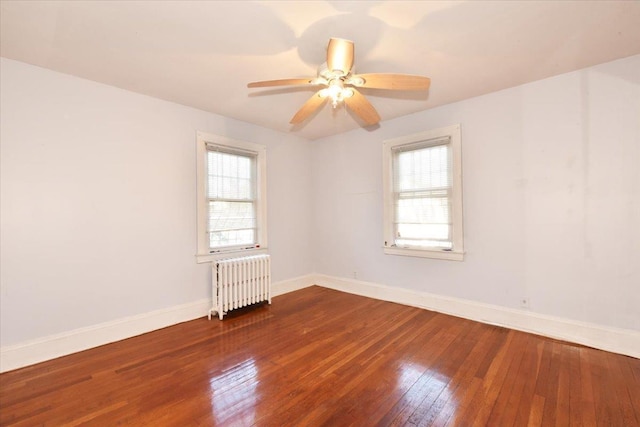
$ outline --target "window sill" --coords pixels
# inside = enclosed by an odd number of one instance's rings
[[[454,251],[431,250],[402,248],[394,247],[384,247],[384,253],[390,255],[408,256],[417,257],[448,260],[459,261],[464,261],[464,252]]]
[[[214,253],[210,254],[196,254],[196,260],[198,264],[211,262],[222,259],[264,254],[268,254],[268,248],[262,248],[248,249],[232,250],[221,252]]]

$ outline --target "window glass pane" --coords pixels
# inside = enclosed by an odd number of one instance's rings
[[[449,200],[445,192],[443,196],[429,197],[422,197],[400,198],[397,203],[396,210],[396,223],[433,223],[446,224],[450,223],[450,216],[449,212],[450,208]]]
[[[208,193],[207,197],[211,199],[228,199],[249,200],[253,199],[253,187],[251,179],[247,179],[234,177],[223,177],[211,175],[208,178]]]
[[[209,230],[225,230],[232,229],[255,228],[255,212],[253,203],[249,202],[209,201]]]
[[[208,198],[227,199],[241,199],[248,200],[254,198],[253,171],[255,164],[252,157],[213,151],[207,151],[207,158],[208,184],[207,186]]]
[[[402,246],[452,248],[451,207],[450,193],[451,181],[450,158],[450,148],[448,144],[418,148],[413,150],[405,150],[396,152],[394,164],[395,191],[395,245]]]
[[[207,185],[209,249],[231,246],[244,245],[251,245],[256,243],[257,231],[255,188],[255,158],[248,155],[235,154],[217,151],[207,151]]]
[[[215,248],[223,246],[250,244],[256,243],[255,239],[256,223],[254,203],[248,202],[209,201],[209,210],[208,227],[210,239],[210,248]]]
[[[403,223],[398,224],[397,233],[399,239],[427,240],[431,239],[444,240],[449,240],[450,228],[449,224],[428,224]]]
[[[240,245],[253,245],[255,242],[255,229],[248,229],[246,230],[213,231],[209,233],[210,248],[215,248]]]
[[[449,145],[438,145],[440,146],[427,147],[415,150],[408,151],[404,151],[397,153],[397,163],[396,190],[401,191],[447,187],[450,187],[450,172]]]

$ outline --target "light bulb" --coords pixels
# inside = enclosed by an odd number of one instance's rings
[[[327,96],[331,97],[332,104],[333,108],[336,108],[339,102],[343,101],[343,96],[344,88],[343,83],[341,79],[335,78],[337,79],[333,79],[329,82],[329,86],[327,89]]]

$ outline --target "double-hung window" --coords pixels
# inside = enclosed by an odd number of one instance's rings
[[[403,255],[458,260],[463,260],[462,198],[460,125],[448,127],[385,141],[383,145],[385,200],[384,242],[385,254]]]
[[[233,252],[250,251],[255,252],[266,248],[266,185],[265,178],[266,151],[264,146],[247,142],[233,140],[219,136],[198,132],[197,137],[198,167],[198,260],[204,262],[210,260],[213,256]]]

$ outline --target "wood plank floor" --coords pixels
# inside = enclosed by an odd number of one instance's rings
[[[536,426],[636,426],[640,425],[640,360],[419,309],[360,297],[314,286],[275,298],[272,304],[238,312],[222,321],[201,319],[0,375],[0,426],[64,425],[243,426],[371,426],[375,425]]]

